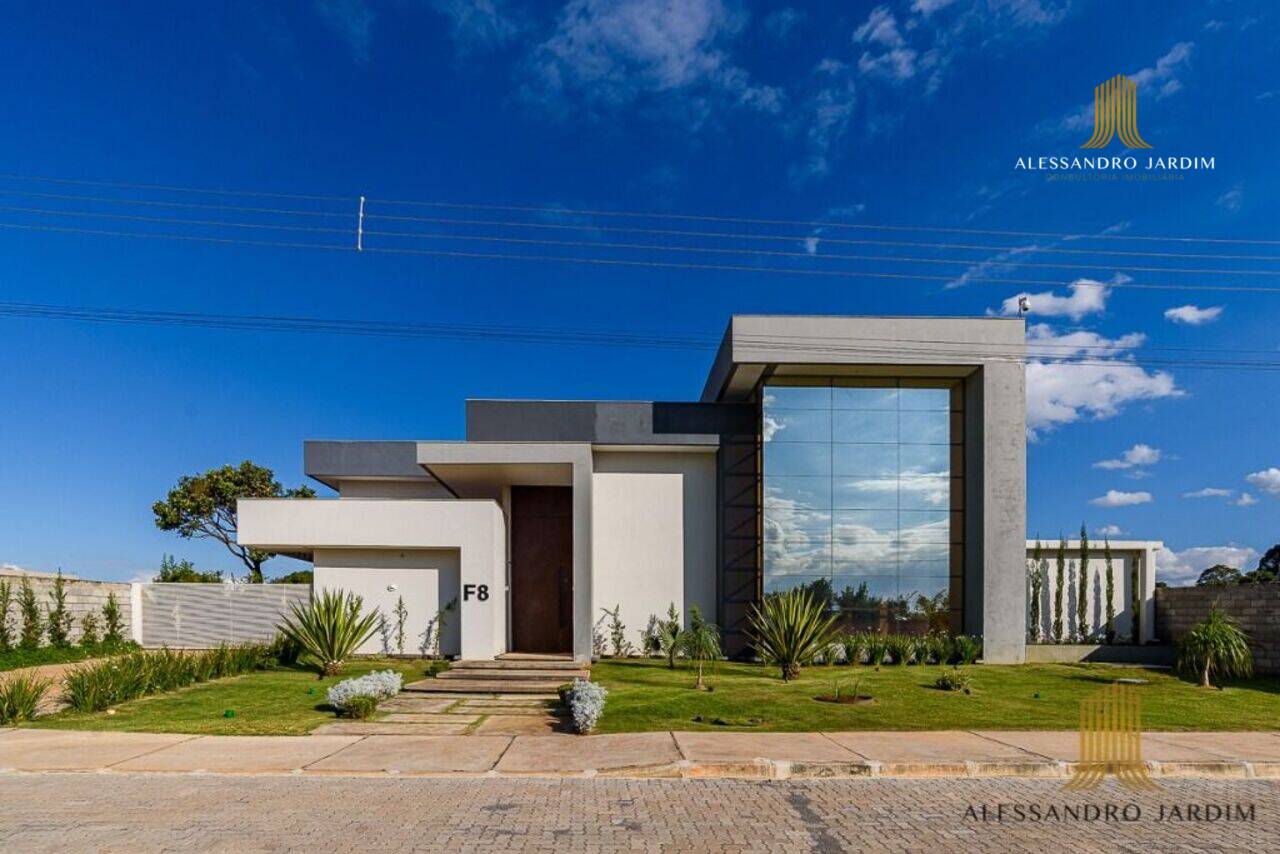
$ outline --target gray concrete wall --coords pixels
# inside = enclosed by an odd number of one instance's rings
[[[73,618],[71,642],[78,642],[81,637],[83,616],[91,611],[97,618],[100,636],[105,628],[102,610],[113,591],[121,612],[123,638],[131,638],[132,625],[130,584],[72,579],[66,579],[66,608]],[[21,587],[22,576],[0,570],[0,581],[7,581],[11,584],[13,600],[9,606],[7,617],[15,640],[20,628],[20,614],[17,601]],[[41,606],[42,619],[47,623],[48,609],[52,604],[53,578],[27,576]]]
[[[983,441],[982,492],[983,555],[981,569],[983,581],[982,631],[984,646],[983,660],[990,663],[1018,663],[1024,661],[1026,630],[1026,583],[1025,556],[1026,513],[1026,455],[1025,370],[1020,362],[989,362],[982,367]]]
[[[467,400],[467,441],[523,441],[576,442],[615,445],[715,445],[722,415],[716,404],[608,401]]]
[[[1280,621],[1275,617],[1280,611],[1280,584],[1252,584],[1202,587],[1155,588],[1156,631],[1161,642],[1176,643],[1194,625],[1205,618],[1215,603],[1238,622],[1242,630],[1248,635],[1256,672],[1269,675],[1280,674]]]

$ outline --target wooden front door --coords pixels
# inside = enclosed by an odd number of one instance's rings
[[[518,486],[511,489],[511,566],[512,588],[511,610],[513,651],[536,653],[572,653],[573,627],[573,532],[572,487]]]

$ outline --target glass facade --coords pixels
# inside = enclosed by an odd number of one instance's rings
[[[914,381],[863,381],[838,379],[766,384],[762,401],[764,589],[766,593],[804,586],[844,613],[845,621],[855,627],[907,631],[948,627],[953,566],[958,566],[960,483],[959,389],[953,383],[918,384]]]

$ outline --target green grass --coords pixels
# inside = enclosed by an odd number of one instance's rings
[[[839,731],[844,730],[1077,729],[1079,700],[1117,678],[1142,678],[1149,682],[1134,687],[1140,694],[1143,727],[1152,730],[1271,730],[1280,718],[1280,678],[1258,678],[1238,682],[1223,691],[1201,689],[1164,671],[1094,664],[1023,665],[1014,666],[976,665],[964,669],[972,676],[972,694],[945,692],[932,687],[939,673],[950,668],[937,666],[805,667],[799,680],[783,684],[775,667],[721,662],[711,676],[712,692],[693,691],[694,674],[685,666],[669,671],[664,662],[634,659],[597,662],[591,677],[610,689],[599,731],[605,733],[664,730]],[[833,682],[840,680],[842,693],[851,692],[859,675],[858,693],[875,697],[875,703],[855,706],[818,702],[813,697],[833,693]],[[709,722],[717,718],[732,722],[763,719],[758,727],[718,726]]]
[[[114,644],[102,643],[89,646],[73,646],[61,647],[45,646],[34,649],[14,648],[0,652],[0,672],[35,666],[73,662],[131,651],[137,648],[132,642],[122,642]]]
[[[336,720],[334,712],[327,707],[325,696],[327,688],[339,681],[375,670],[393,669],[402,673],[407,682],[422,678],[426,662],[397,660],[358,660],[347,665],[341,677],[318,679],[314,670],[277,667],[244,675],[196,685],[170,693],[142,698],[115,706],[115,714],[65,712],[37,720],[31,726],[60,729],[231,735],[302,735],[324,723]],[[228,709],[235,711],[233,717],[223,716]]]

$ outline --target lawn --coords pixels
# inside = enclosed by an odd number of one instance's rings
[[[114,714],[65,712],[40,719],[29,725],[44,728],[233,735],[300,735],[337,718],[326,705],[325,694],[328,687],[343,679],[377,670],[393,669],[404,674],[406,681],[422,678],[426,662],[398,660],[358,660],[347,665],[342,677],[318,679],[314,671],[279,667],[192,686],[173,692],[142,698],[119,705]],[[226,717],[227,710],[234,711],[234,716]]]
[[[1224,690],[1204,690],[1160,670],[1092,664],[1023,665],[1012,666],[978,665],[966,668],[972,678],[972,693],[945,692],[932,687],[937,676],[949,666],[806,667],[799,680],[783,684],[776,669],[752,664],[720,663],[711,677],[712,692],[694,691],[692,672],[683,666],[671,671],[662,660],[605,660],[594,665],[591,678],[610,690],[599,732],[750,729],[761,731],[920,730],[955,729],[1077,729],[1079,699],[1119,678],[1141,678],[1148,682],[1133,687],[1139,692],[1143,727],[1150,730],[1271,730],[1280,722],[1280,678],[1258,678],[1237,683]],[[851,693],[859,676],[858,693],[875,697],[874,704],[844,705],[815,701],[814,696],[832,694],[834,682],[840,681],[842,693]],[[744,726],[749,718],[763,719],[759,726]],[[711,723],[719,717],[729,726]]]

